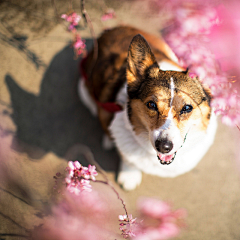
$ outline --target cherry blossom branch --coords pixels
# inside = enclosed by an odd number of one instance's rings
[[[85,21],[85,24],[87,24],[86,12],[85,5],[85,0],[80,0],[80,4],[82,16]]]
[[[109,181],[104,182],[106,181],[96,180],[94,182],[105,184],[109,186],[110,186],[110,187],[117,196],[117,197],[121,202],[124,210],[127,217],[128,222],[129,220],[129,215],[127,210],[126,205],[123,199],[122,199],[117,191]]]
[[[73,162],[69,160],[66,170],[68,172],[66,177],[58,172],[54,178],[57,179],[64,179],[64,183],[66,184],[66,190],[71,193],[74,193],[73,199],[76,199],[76,195],[80,200],[83,196],[91,198],[92,194],[81,194],[84,193],[88,193],[92,191],[92,187],[89,182],[101,183],[109,186],[113,191],[121,202],[126,215],[119,215],[120,228],[122,237],[136,240],[140,240],[144,236],[150,236],[145,239],[152,239],[152,231],[156,231],[158,235],[157,239],[166,239],[178,235],[179,231],[182,226],[182,221],[185,217],[186,214],[184,210],[173,211],[170,205],[162,201],[155,199],[143,199],[138,206],[139,213],[144,217],[144,221],[133,218],[131,214],[128,213],[125,203],[104,172],[95,160],[93,154],[87,146],[79,144],[78,149],[91,164],[94,164],[87,167],[82,166],[78,161]],[[96,180],[97,173],[95,164],[96,164],[106,180]],[[152,222],[156,223],[152,227]]]
[[[78,149],[80,153],[84,156],[89,163],[96,167],[99,173],[104,177],[105,181],[97,180],[90,180],[94,182],[102,183],[109,186],[117,196],[117,197],[121,202],[126,215],[128,220],[129,220],[129,215],[127,210],[126,205],[122,198],[120,196],[116,189],[114,188],[113,184],[109,180],[106,174],[106,173],[96,161],[92,152],[89,147],[85,146],[87,145],[78,144]]]
[[[81,39],[80,35],[77,32],[77,26],[81,18],[79,15],[72,10],[72,0],[70,0],[69,5],[71,12],[70,14],[62,14],[61,18],[65,19],[68,23],[70,23],[68,27],[68,31],[72,32],[74,36],[73,45],[75,52],[75,53],[77,57],[81,54],[87,55],[86,54],[86,48],[85,41]],[[85,7],[85,0],[80,0],[80,5],[82,17],[86,26],[89,28],[93,41],[93,55],[91,60],[92,60],[90,68],[90,75],[98,58],[98,43],[94,29],[92,22],[88,13]],[[107,8],[104,14],[100,20],[105,21],[116,17],[115,13],[113,9]],[[56,8],[55,0],[51,0],[54,6],[56,15],[58,15],[57,6]]]
[[[85,0],[80,0],[80,2],[82,17],[84,18],[85,22],[89,28],[90,32],[94,42],[93,56],[91,70],[91,72],[95,64],[98,57],[98,44],[95,32],[93,27],[92,22],[86,10],[85,5]]]

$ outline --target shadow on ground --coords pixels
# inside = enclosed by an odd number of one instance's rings
[[[22,152],[27,152],[32,159],[39,160],[46,153],[51,151],[60,157],[65,157],[73,147],[80,143],[89,146],[93,153],[96,159],[105,170],[110,171],[116,171],[119,159],[115,150],[108,151],[104,151],[101,145],[101,141],[103,133],[98,120],[92,117],[90,113],[80,101],[77,95],[77,83],[79,74],[78,69],[79,61],[74,60],[74,53],[71,47],[67,46],[53,58],[43,77],[39,97],[22,89],[10,75],[5,75],[5,80],[11,96],[11,100],[13,111],[12,118],[17,127],[16,137],[11,147],[15,150]],[[69,155],[71,155],[72,160],[79,159],[79,151]],[[86,40],[89,49],[92,45],[91,40]]]

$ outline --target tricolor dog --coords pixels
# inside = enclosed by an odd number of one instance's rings
[[[118,180],[125,190],[131,190],[141,183],[143,172],[163,177],[175,177],[194,168],[205,154],[213,142],[217,126],[216,118],[210,108],[211,94],[208,88],[202,85],[198,79],[190,77],[187,71],[179,66],[176,57],[166,43],[160,38],[131,27],[120,26],[104,32],[98,40],[98,56],[95,60],[93,50],[82,62],[82,74],[86,79],[80,79],[79,94],[85,105],[89,107],[92,113],[98,116],[104,130],[109,139],[105,135],[104,142],[106,147],[110,142],[110,138],[114,141],[122,160]]]

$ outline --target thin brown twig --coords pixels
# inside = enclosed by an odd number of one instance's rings
[[[72,0],[69,0],[69,11],[72,11],[73,7]]]
[[[87,24],[87,20],[85,14],[85,10],[86,12],[85,7],[85,0],[81,0],[80,2],[81,12],[83,18],[85,22],[85,24]]]
[[[125,213],[128,219],[129,222],[129,217],[125,202],[123,200],[120,196],[116,189],[108,182],[110,181],[104,182],[106,181],[96,180],[93,182],[101,183],[105,184],[111,187],[111,188],[117,196],[117,197],[121,202],[123,206]]]
[[[85,0],[80,0],[80,2],[82,17],[84,18],[85,22],[87,25],[89,29],[94,42],[93,57],[91,65],[91,70],[90,72],[92,73],[93,68],[97,60],[98,56],[98,43],[95,32],[93,27],[92,22],[85,8]]]
[[[60,22],[59,16],[57,8],[55,1],[56,0],[51,0],[52,4],[54,7],[54,9],[57,21]]]
[[[85,145],[79,144],[78,145],[78,150],[83,154],[86,159],[90,164],[95,165],[99,173],[104,177],[105,181],[97,180],[93,182],[97,182],[105,184],[109,186],[114,192],[117,196],[117,197],[121,202],[124,210],[129,221],[129,217],[128,212],[126,208],[125,202],[123,200],[120,196],[116,189],[114,188],[113,184],[109,180],[106,174],[106,173],[96,161],[94,158],[93,154],[90,149],[90,148]]]

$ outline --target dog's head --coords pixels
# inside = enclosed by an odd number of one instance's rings
[[[197,78],[191,78],[187,72],[167,71],[160,70],[159,66],[147,42],[141,35],[137,35],[133,39],[130,45],[128,55],[128,64],[126,74],[127,78],[129,103],[128,104],[128,113],[130,121],[137,136],[143,133],[147,135],[153,147],[156,151],[156,155],[162,164],[170,164],[174,159],[177,152],[184,143],[191,128],[194,127],[195,131],[206,131],[210,117],[211,111],[209,103],[210,101],[210,95],[208,91],[204,89],[202,85]]]

